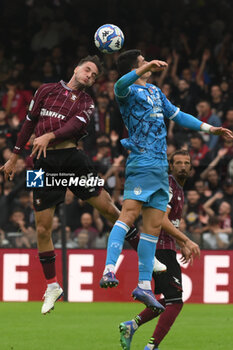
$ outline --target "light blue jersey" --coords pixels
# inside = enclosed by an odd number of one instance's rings
[[[124,199],[133,199],[143,202],[143,206],[152,207],[166,212],[169,195],[168,172],[168,167],[166,149],[166,128],[164,120],[165,117],[185,127],[195,130],[200,130],[201,121],[190,115],[182,112],[176,106],[172,105],[159,88],[151,84],[141,85],[134,84],[139,77],[134,70],[119,79],[115,85],[115,95],[125,124],[128,130],[129,138],[121,140],[122,145],[131,152],[128,158],[126,166],[126,177],[124,191]]]
[[[125,124],[128,130],[129,138],[121,140],[122,146],[136,154],[141,153],[147,153],[147,156],[155,158],[166,159],[166,128],[164,118],[165,117],[172,119],[178,114],[179,109],[170,103],[158,87],[151,84],[147,84],[144,86],[135,84],[131,85],[128,93],[125,97],[121,97],[116,94],[116,98]]]

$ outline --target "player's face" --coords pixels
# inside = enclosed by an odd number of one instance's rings
[[[141,55],[137,57],[138,67],[138,68],[148,63],[142,55]],[[145,79],[148,79],[151,75],[152,74],[150,71],[141,76],[142,77]]]
[[[81,65],[82,66],[77,66],[74,71],[76,83],[86,87],[89,87],[93,85],[97,77],[98,73],[98,69],[96,65],[92,62],[86,62]]]
[[[190,157],[185,155],[175,155],[173,160],[173,164],[170,165],[172,175],[176,178],[179,179],[183,180],[188,178],[189,175],[191,170],[191,166]]]

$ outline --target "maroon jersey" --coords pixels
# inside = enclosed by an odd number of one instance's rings
[[[14,153],[20,153],[33,132],[35,132],[36,138],[46,133],[53,132],[55,135],[55,140],[51,141],[50,146],[65,140],[72,139],[78,140],[87,133],[86,128],[90,121],[91,115],[94,109],[94,104],[92,98],[87,93],[82,90],[71,90],[62,80],[58,83],[43,84],[37,91],[29,106],[29,113],[19,134],[16,145],[14,149]]]
[[[182,187],[180,186],[172,175],[169,175],[169,184],[170,200],[167,206],[171,208],[169,215],[169,219],[176,228],[179,228],[180,218],[181,220],[183,206],[184,202],[184,195]],[[175,238],[174,238],[168,234],[162,229],[160,233],[159,238],[157,245],[157,249],[167,249],[176,250],[176,243]]]

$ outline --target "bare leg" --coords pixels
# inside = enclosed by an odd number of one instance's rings
[[[35,213],[36,226],[37,234],[38,250],[40,253],[48,251],[54,250],[54,248],[53,243],[51,237],[52,228],[52,224],[55,208],[55,207],[47,209],[46,209],[42,211],[36,212]]]
[[[87,202],[95,208],[108,220],[113,223],[118,219],[120,213],[119,209],[115,206],[108,192],[103,189],[102,190],[99,195],[99,196],[92,197],[85,202]]]

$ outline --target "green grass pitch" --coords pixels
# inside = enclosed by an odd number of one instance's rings
[[[0,303],[0,350],[116,350],[120,350],[118,326],[120,322],[130,319],[143,309],[143,305],[135,302],[129,303],[70,303],[58,302],[54,311],[45,316],[40,314],[41,302],[30,302],[26,303]],[[212,305],[186,304],[169,333],[160,346],[160,350],[212,350],[220,349],[233,350],[233,305]],[[154,329],[156,323],[156,319],[141,327],[135,334],[131,346],[131,350],[143,350]]]

